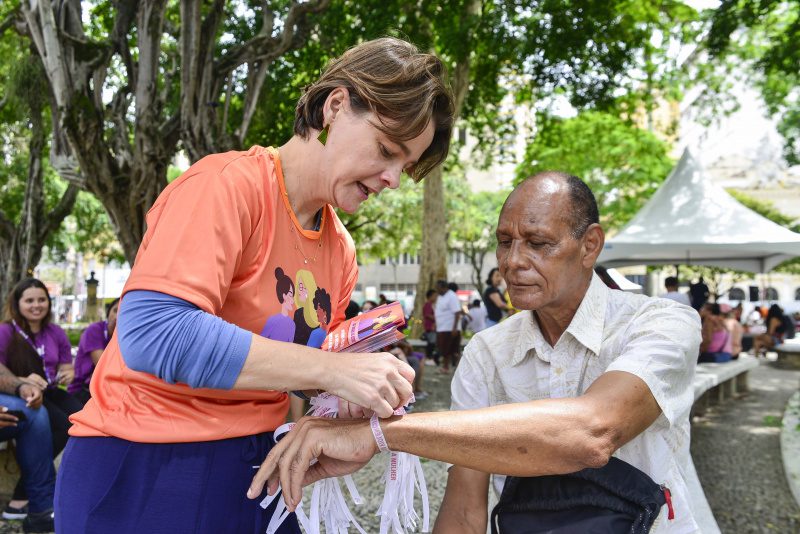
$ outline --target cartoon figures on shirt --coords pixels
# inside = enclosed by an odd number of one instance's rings
[[[316,348],[320,348],[327,334],[327,328],[331,318],[331,303],[330,296],[324,289],[320,288],[315,291],[315,295],[313,299],[313,305],[316,312],[319,323],[319,327],[315,328],[311,333],[307,345]]]
[[[316,310],[314,306],[313,299],[317,290],[317,285],[313,275],[309,270],[302,269],[297,271],[295,279],[295,285],[297,289],[295,296],[295,303],[297,308],[294,314],[294,320],[295,328],[293,341],[298,344],[307,345],[311,332],[320,325]]]
[[[269,317],[261,333],[261,336],[275,340],[293,342],[295,335],[295,321],[292,314],[295,304],[295,286],[290,277],[286,276],[282,268],[276,268],[275,272],[276,280],[276,292],[278,300],[281,305],[281,312]]]

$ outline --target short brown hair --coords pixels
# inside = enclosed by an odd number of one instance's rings
[[[306,88],[297,105],[294,127],[294,134],[307,138],[311,129],[320,130],[324,127],[322,107],[330,92],[339,86],[349,89],[351,107],[358,112],[373,112],[380,122],[374,125],[394,141],[406,141],[419,136],[433,119],[435,133],[433,139],[410,174],[417,182],[447,157],[452,132],[454,108],[451,93],[445,82],[446,70],[439,58],[432,54],[420,53],[414,45],[397,38],[381,38],[360,44],[348,50],[338,58],[331,60],[318,80]]]

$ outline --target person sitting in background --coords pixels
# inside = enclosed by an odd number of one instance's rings
[[[726,362],[732,360],[732,340],[730,334],[725,326],[720,305],[715,303],[702,306],[700,313],[702,320],[702,340],[700,346],[700,354],[698,358],[699,363],[711,362],[716,363]]]
[[[352,318],[357,316],[360,312],[360,306],[355,301],[351,300],[345,310],[345,320],[348,320]]]
[[[665,283],[666,293],[661,294],[660,297],[670,299],[683,305],[691,306],[691,302],[688,294],[679,292],[679,282],[677,277],[671,276],[666,278]]]
[[[378,307],[378,303],[374,301],[370,300],[365,300],[361,307],[361,313],[364,313],[369,311],[377,307]]]
[[[406,340],[400,340],[389,347],[388,352],[395,355],[399,359],[410,366],[416,372],[413,384],[414,395],[417,400],[422,400],[428,396],[427,392],[422,390],[422,382],[424,371],[424,366],[421,359],[424,355],[414,352],[412,347]]]
[[[786,328],[783,317],[784,317],[783,309],[778,304],[773,304],[769,309],[765,320],[766,332],[755,337],[752,350],[755,355],[760,356],[762,352],[772,348],[781,343],[782,343]]]
[[[50,532],[54,530],[53,503],[56,476],[53,462],[52,437],[47,410],[41,407],[43,398],[41,389],[16,377],[4,366],[0,364],[0,441],[16,439],[16,457],[21,473],[20,479],[30,500],[27,506],[20,508],[8,507],[2,512],[5,519],[23,519],[23,531],[27,533],[32,532]]]
[[[82,408],[82,404],[65,390],[74,377],[70,342],[64,330],[52,322],[51,300],[46,287],[40,280],[26,277],[13,288],[7,303],[7,320],[0,325],[0,362],[21,381],[39,388],[43,396],[43,404],[47,408],[52,436],[52,450],[53,458],[63,450],[67,442],[70,423],[68,417]],[[28,497],[24,483],[21,479],[17,484],[11,501],[6,509],[13,514],[24,509],[28,502]]]
[[[736,315],[736,309],[731,309],[730,306],[725,305],[721,305],[721,310],[724,314],[724,325],[730,334],[731,340],[731,354],[733,359],[737,359],[742,351],[742,345],[744,330],[744,328],[737,318]]]
[[[74,396],[81,404],[85,404],[91,396],[89,386],[92,374],[98,361],[114,333],[116,322],[119,299],[116,299],[106,305],[106,320],[93,323],[86,328],[81,336],[75,362],[75,376],[67,391]]]
[[[468,310],[470,319],[469,322],[468,327],[473,333],[477,333],[487,328],[486,321],[487,315],[487,311],[481,304],[481,300],[477,299],[474,299]]]

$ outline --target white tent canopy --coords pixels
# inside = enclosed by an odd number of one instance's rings
[[[739,269],[754,272],[767,272],[782,262],[800,255],[800,235],[767,219],[742,205],[708,177],[687,148],[676,167],[652,198],[620,232],[607,241],[597,262],[607,267],[649,264],[699,264]]]

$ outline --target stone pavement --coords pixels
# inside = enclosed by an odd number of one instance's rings
[[[776,533],[787,534],[800,532],[800,509],[794,500],[785,478],[780,449],[780,425],[786,403],[800,385],[800,371],[778,370],[763,360],[760,367],[749,373],[750,392],[744,397],[713,408],[693,424],[691,451],[698,474],[721,531],[726,534]]]
[[[787,400],[800,386],[800,371],[777,370],[763,361],[761,366],[750,373],[750,393],[743,398],[710,409],[703,418],[696,421],[692,428],[692,455],[707,497],[722,532],[728,534],[773,533],[787,534],[800,532],[800,510],[790,494],[784,475],[779,444],[780,422]],[[387,459],[378,457],[353,477],[366,503],[353,510],[362,526],[371,534],[377,531],[379,522],[373,514],[382,500],[383,484],[379,481]],[[417,403],[415,411],[439,411],[448,409],[450,400],[449,385],[451,376],[439,374],[434,367],[426,367],[423,388],[430,393],[429,397]],[[446,466],[440,462],[423,460],[430,499],[432,527],[446,484]],[[0,522],[0,534],[21,532],[20,522]]]

